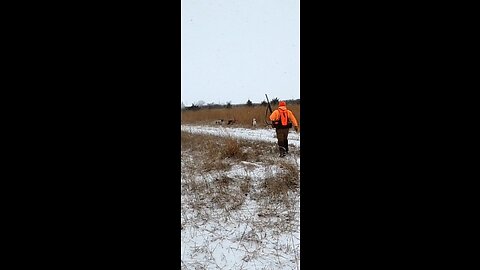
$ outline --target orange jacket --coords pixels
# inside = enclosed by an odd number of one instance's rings
[[[295,117],[291,111],[286,108],[286,106],[280,106],[274,111],[273,111],[269,118],[270,118],[271,121],[276,121],[280,120],[282,121],[282,125],[287,125],[287,117],[293,125],[294,126],[298,127],[298,123]]]

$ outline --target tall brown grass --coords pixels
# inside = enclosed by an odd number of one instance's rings
[[[287,159],[279,159],[276,152],[276,144],[262,141],[252,141],[220,136],[197,134],[181,131],[181,182],[182,205],[181,210],[181,228],[188,241],[195,237],[198,228],[206,228],[201,233],[203,238],[208,236],[208,242],[226,239],[232,239],[246,250],[249,256],[244,261],[263,256],[270,245],[275,247],[272,254],[279,257],[295,259],[298,270],[299,247],[293,244],[299,229],[300,217],[300,166]],[[193,248],[192,256],[198,259],[197,252],[209,253],[210,259],[213,252],[207,242],[199,241]],[[229,235],[223,235],[223,225],[230,223],[244,225],[243,234],[229,230]],[[229,174],[232,166],[244,167],[244,175]],[[205,269],[205,265],[184,264],[182,260],[185,269]],[[280,240],[280,236],[291,234],[292,244]],[[257,247],[250,252],[246,245],[253,242]],[[209,268],[222,269],[218,264]],[[206,113],[202,110],[188,113]],[[244,269],[240,266],[232,269]],[[293,148],[291,152],[300,151]],[[208,222],[208,227],[203,226]]]
[[[257,122],[257,126],[265,126],[265,118],[267,115],[267,121],[270,114],[268,110],[266,114],[266,106],[254,105],[256,106],[248,106],[241,106],[229,108],[203,108],[199,110],[181,110],[181,124],[191,124],[195,123],[202,124],[209,124],[218,119],[222,119],[226,120],[231,119],[235,119],[237,125],[246,126],[252,126],[252,119],[255,118]],[[300,104],[294,104],[291,105],[287,104],[287,108],[292,111],[300,125]],[[272,106],[272,110],[274,110],[278,107]]]
[[[216,181],[211,185],[206,182],[192,180],[186,181],[190,191],[203,192],[207,189],[212,192],[218,189],[226,190],[231,183],[236,183],[238,189],[235,196],[240,195],[251,194],[259,200],[263,199],[268,201],[288,198],[291,191],[295,191],[299,189],[300,184],[299,165],[286,160],[280,160],[269,157],[272,155],[268,151],[271,145],[265,142],[255,142],[243,140],[238,140],[231,137],[221,137],[203,134],[192,134],[182,130],[181,135],[182,151],[189,151],[190,155],[194,155],[196,157],[191,161],[186,160],[182,167],[182,173],[186,178],[190,178],[196,174],[201,175],[207,179],[206,173],[217,174]],[[237,164],[242,161],[250,163],[260,161],[268,168],[266,177],[264,179],[260,189],[254,189],[250,177],[243,179],[233,179],[225,175],[232,165]],[[273,165],[277,165],[282,169],[282,173],[274,173],[271,169]],[[217,194],[224,194],[224,192],[217,192]],[[217,199],[224,198],[220,195]]]

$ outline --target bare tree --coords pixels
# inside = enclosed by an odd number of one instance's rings
[[[277,105],[279,103],[279,99],[277,97],[273,99],[272,99],[270,103],[273,105]]]

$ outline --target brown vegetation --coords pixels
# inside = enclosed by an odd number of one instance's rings
[[[210,256],[219,244],[231,242],[245,250],[245,256],[242,261],[256,260],[268,252],[272,256],[276,256],[280,259],[291,258],[297,270],[299,265],[299,244],[300,200],[300,167],[297,161],[279,159],[276,152],[277,146],[273,143],[238,139],[231,137],[197,134],[181,131],[181,192],[182,198],[181,219],[182,241],[189,243],[200,228],[202,235],[207,241],[196,242],[191,255],[197,259],[201,254],[209,254],[208,261],[216,269],[223,269]],[[204,269],[205,261],[202,265],[184,264],[185,269]],[[237,224],[243,228],[243,232],[228,229],[229,224]],[[293,156],[298,155],[300,150],[294,148],[289,150]],[[245,173],[231,174],[234,165],[236,171],[243,169]],[[285,236],[292,240],[286,243],[280,239]],[[241,266],[230,269],[245,269]],[[213,243],[217,243],[214,248],[209,247]]]
[[[265,126],[266,106],[262,106],[258,105],[254,106],[246,106],[237,106],[229,108],[204,108],[197,110],[181,110],[181,124],[188,124],[196,123],[205,124],[214,124],[216,120],[223,119],[225,124],[227,124],[229,120],[236,119],[234,124],[242,126],[252,126],[252,119],[255,118],[257,122],[257,126]],[[300,123],[300,104],[293,104],[289,105],[287,102],[287,108],[293,112],[298,122]],[[272,105],[272,109],[274,110],[278,107]],[[267,111],[267,117],[271,114]]]
[[[240,194],[245,195],[249,194],[259,200],[268,201],[281,199],[283,201],[290,196],[290,192],[298,191],[300,187],[299,166],[300,165],[283,160],[276,159],[277,156],[271,154],[272,145],[264,142],[255,142],[237,139],[230,137],[224,137],[201,134],[193,134],[181,131],[181,141],[182,151],[189,151],[194,157],[193,162],[182,161],[182,179],[190,178],[184,182],[188,190],[203,194],[202,197],[209,197],[213,196],[210,201],[214,201],[217,206],[223,204],[218,200],[221,198],[226,198],[225,191],[229,189],[236,202],[244,202],[237,198]],[[273,166],[277,166],[282,169],[280,173],[269,172],[256,189],[253,189],[253,184],[250,177],[235,179],[226,176],[225,174],[232,166],[244,162],[254,167],[256,162],[260,162],[269,168]],[[214,179],[207,180],[206,173],[215,175]],[[194,175],[200,175],[203,180],[192,180]],[[204,205],[204,199],[200,201]],[[232,187],[235,191],[231,190]]]

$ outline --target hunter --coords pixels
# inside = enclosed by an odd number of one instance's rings
[[[298,123],[292,111],[288,110],[286,106],[286,101],[280,101],[279,104],[278,109],[272,112],[269,118],[272,122],[272,127],[276,128],[276,132],[279,149],[280,157],[285,157],[286,154],[288,154],[288,139],[289,129],[293,126],[296,132],[298,133]]]

